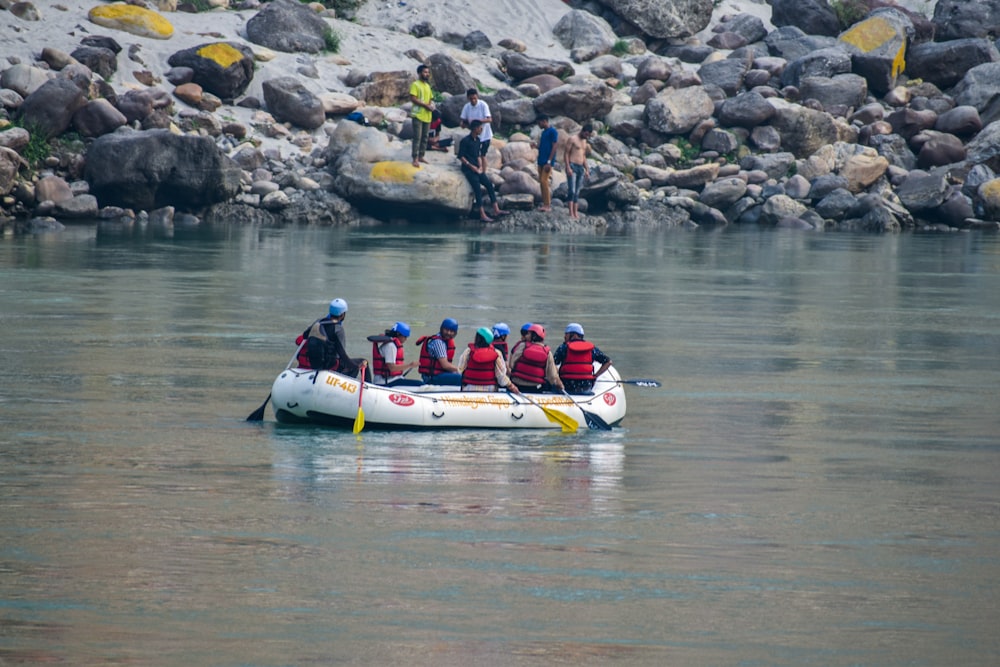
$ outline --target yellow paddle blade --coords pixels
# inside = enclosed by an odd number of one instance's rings
[[[539,405],[548,419],[554,423],[560,424],[563,433],[572,433],[578,431],[579,425],[577,421],[561,412]]]
[[[363,410],[359,405],[358,413],[355,420],[353,428],[353,433],[356,434],[360,433],[363,430],[365,422]]]

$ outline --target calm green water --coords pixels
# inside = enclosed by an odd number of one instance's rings
[[[1000,662],[1000,400],[1000,238],[980,234],[875,236],[805,234],[776,231],[672,232],[603,237],[484,234],[414,227],[342,230],[226,228],[163,240],[98,238],[90,226],[58,235],[0,239],[0,664],[143,665],[475,664],[784,665],[986,665]],[[625,376],[659,378],[662,389],[628,387],[629,413],[621,430],[564,435],[558,432],[362,433],[295,427],[245,423],[295,349],[293,339],[337,295],[349,300],[349,350],[368,356],[366,337],[402,318],[419,334],[432,332],[445,315],[459,319],[463,345],[477,325],[539,321],[555,332],[579,320]]]

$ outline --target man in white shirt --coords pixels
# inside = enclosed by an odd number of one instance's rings
[[[486,157],[493,134],[491,127],[492,118],[490,110],[486,102],[479,99],[478,91],[473,87],[466,91],[467,101],[460,114],[461,127],[469,127],[472,120],[478,120],[482,122],[482,130],[479,136],[480,146],[480,167],[482,173],[486,173]]]

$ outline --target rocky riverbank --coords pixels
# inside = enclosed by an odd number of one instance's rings
[[[505,206],[515,212],[492,227],[588,231],[662,225],[713,226],[750,224],[816,230],[901,230],[1000,229],[1000,55],[993,37],[1000,32],[1000,0],[944,0],[901,7],[885,0],[772,0],[768,5],[745,0],[690,0],[656,8],[631,0],[578,2],[507,0],[313,3],[149,0],[126,4],[67,0],[46,6],[0,0],[0,107],[0,226],[7,231],[53,231],[69,220],[99,220],[99,228],[124,232],[227,221],[267,224],[373,224],[386,219],[451,220],[470,225],[471,194],[452,153],[430,153],[421,169],[410,165],[407,91],[420,62],[430,66],[447,135],[464,136],[457,126],[466,88],[476,88],[491,108],[496,135],[489,155],[490,173]],[[581,221],[571,221],[563,205],[565,177],[560,168],[554,174],[555,208],[550,214],[535,210],[540,197],[535,164],[536,117],[548,113],[563,140],[589,121],[595,125]],[[360,110],[366,124],[345,119]]]

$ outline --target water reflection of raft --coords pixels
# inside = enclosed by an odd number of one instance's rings
[[[458,388],[435,385],[393,388],[367,383],[363,384],[356,378],[333,372],[289,368],[282,372],[274,382],[271,395],[277,420],[284,423],[309,423],[351,427],[358,415],[360,390],[365,428],[518,428],[545,429],[562,428],[561,424],[545,412],[560,413],[581,424],[586,423],[584,411],[602,418],[609,426],[619,423],[625,416],[626,400],[620,376],[611,366],[596,382],[592,394],[567,396],[562,394],[532,394],[520,396],[504,392],[462,392]]]

